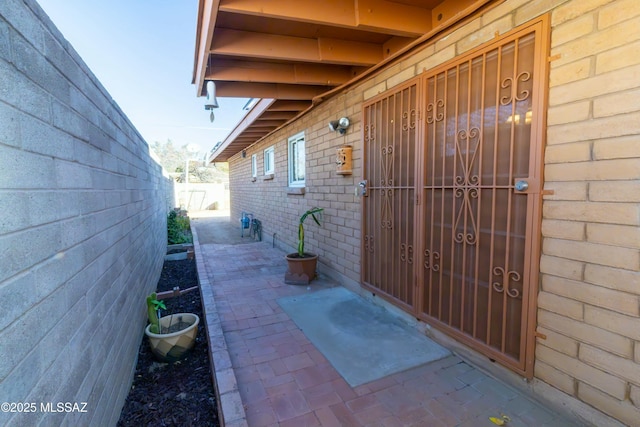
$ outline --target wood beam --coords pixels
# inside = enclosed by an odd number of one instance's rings
[[[319,54],[322,62],[359,66],[375,65],[383,59],[383,53],[381,45],[377,44],[336,39],[326,38],[318,38]]]
[[[273,1],[253,0],[220,0],[219,11],[258,16],[320,24],[328,24],[334,26],[351,27],[355,26],[355,6],[353,0],[283,0]]]
[[[235,140],[259,117],[276,101],[273,99],[261,99],[245,116],[228,135],[223,142],[222,146],[216,151],[215,156],[208,161],[211,162],[223,160],[226,160],[238,151],[229,150],[229,147],[234,145]],[[233,153],[229,155],[229,151],[233,151]]]
[[[274,129],[266,129],[261,132],[250,132],[246,131],[241,133],[240,136],[236,138],[236,142],[253,142],[257,139],[261,138],[273,130]]]
[[[257,121],[268,120],[281,120],[286,121],[294,117],[295,115],[294,113],[285,111],[266,111],[266,112],[262,114],[262,116],[257,119]]]
[[[284,111],[297,113],[311,106],[311,100],[277,100],[270,106],[269,111]]]
[[[216,23],[219,0],[201,0],[199,4],[199,9],[198,14],[202,21],[198,20],[198,32],[196,42],[196,49],[194,61],[194,71],[192,81],[196,86],[197,96],[202,96],[204,91],[204,83],[209,54],[209,47],[211,44]]]
[[[240,82],[216,81],[216,95],[219,97],[260,98],[284,99],[295,100],[310,100],[319,95],[328,91],[332,87],[324,86],[296,85],[260,83]]]
[[[356,75],[351,67],[336,65],[300,63],[281,63],[235,60],[214,58],[204,80],[211,80],[279,83],[336,86],[346,82]]]
[[[264,119],[261,117],[255,120],[251,127],[256,129],[260,128],[273,128],[278,126],[284,122],[286,120],[270,120]]]
[[[317,39],[287,36],[218,28],[212,40],[210,52],[216,55],[257,58],[273,60],[304,62],[319,62],[358,66],[370,66],[374,65],[382,60],[382,49],[380,45],[372,43],[358,42],[324,38]]]
[[[378,32],[382,30],[386,33],[397,36],[410,37],[414,38],[423,35],[432,29],[431,20],[431,10],[426,8],[398,3],[385,0],[355,0],[356,4],[356,13],[357,25],[359,29]]]
[[[383,44],[383,54],[385,58],[391,56],[415,40],[411,39],[402,37],[394,37]]]
[[[466,13],[466,9],[474,5],[479,3],[478,0],[446,0],[432,9],[432,24],[434,28],[441,25],[445,22],[453,20],[460,16],[464,16]]]
[[[230,150],[229,156],[231,156],[235,154],[239,151],[247,147],[266,135],[267,134],[263,134],[258,137],[244,138],[237,138],[239,139],[235,140],[239,142],[239,144],[235,146],[230,146],[229,152]],[[235,150],[232,153],[231,150]]]
[[[220,0],[219,10],[224,12],[257,16],[331,26],[364,30],[373,32],[413,38],[418,37],[431,29],[431,10],[427,8],[397,3],[387,0],[285,0],[274,1],[249,0]]]
[[[254,123],[250,125],[247,129],[243,131],[242,135],[245,136],[251,136],[263,134],[277,128],[280,125],[284,123],[285,122],[279,122],[278,125],[268,126],[263,127],[257,126],[256,126],[254,121]]]

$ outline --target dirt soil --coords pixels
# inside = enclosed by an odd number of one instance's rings
[[[217,408],[208,353],[206,334],[199,291],[195,290],[182,296],[166,299],[167,310],[163,311],[162,315],[181,312],[191,312],[201,317],[195,346],[184,360],[170,364],[157,362],[150,351],[148,338],[144,335],[139,351],[134,381],[118,422],[119,427],[139,426],[158,427],[178,426],[193,427],[208,426],[219,427]],[[181,260],[179,261],[165,261],[157,288],[158,292],[172,289],[176,286],[185,289],[198,284],[195,260]]]

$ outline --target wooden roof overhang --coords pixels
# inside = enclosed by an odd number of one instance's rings
[[[224,161],[288,123],[340,88],[353,83],[468,15],[491,0],[199,0],[193,79],[198,96],[206,96],[206,81],[215,80],[217,97],[244,97],[260,99],[210,156],[208,161]]]

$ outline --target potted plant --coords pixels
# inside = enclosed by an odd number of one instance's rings
[[[157,294],[153,293],[147,297],[147,311],[150,324],[145,329],[145,333],[149,338],[151,348],[152,352],[157,359],[163,362],[174,362],[183,358],[186,353],[194,346],[199,322],[199,318],[196,314],[190,313],[178,313],[162,317],[160,315],[160,309],[166,309],[164,302],[157,299]]]
[[[321,225],[316,215],[322,212],[324,208],[314,207],[303,214],[299,219],[298,234],[298,243],[297,252],[286,255],[288,266],[288,270],[285,274],[285,283],[290,284],[307,285],[316,275],[316,270],[318,255],[304,252],[304,222],[307,217],[311,216],[316,224]]]

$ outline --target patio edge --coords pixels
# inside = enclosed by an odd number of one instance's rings
[[[238,387],[237,381],[232,366],[228,348],[225,340],[217,310],[211,308],[216,306],[212,288],[206,270],[196,229],[193,225],[191,228],[199,283],[200,287],[202,306],[205,320],[210,361],[218,411],[218,416],[221,427],[248,427],[246,415]]]

